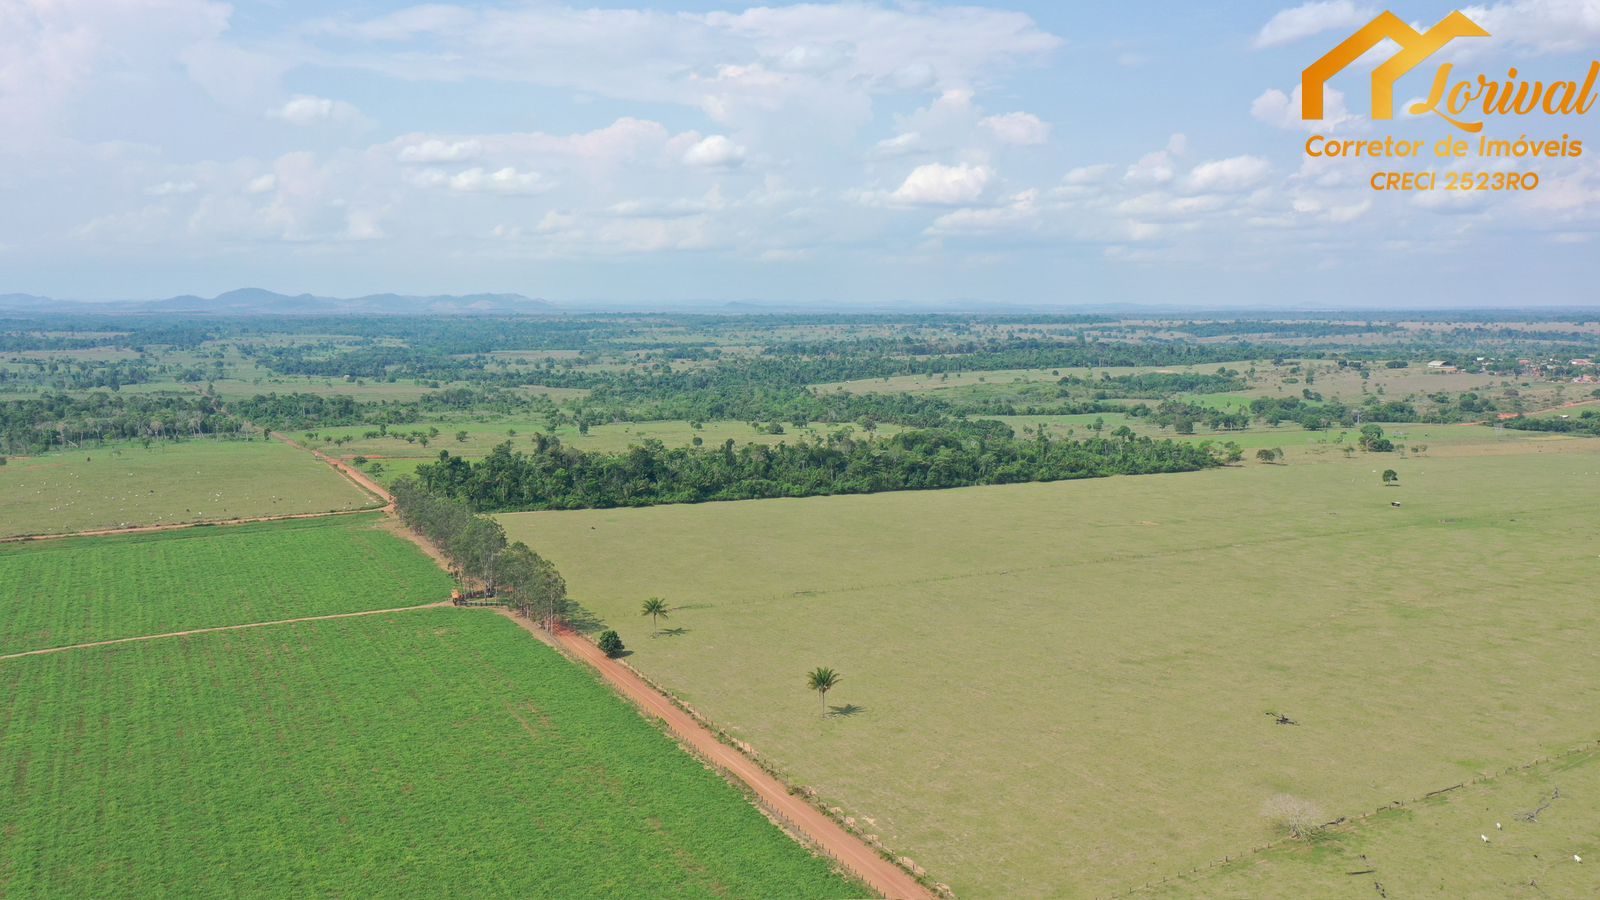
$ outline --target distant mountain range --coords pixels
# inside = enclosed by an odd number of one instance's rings
[[[324,297],[309,294],[287,295],[257,288],[243,288],[209,298],[187,295],[155,300],[68,301],[28,294],[0,294],[0,315],[79,314],[212,314],[236,316],[259,315],[412,315],[538,314],[555,312],[550,302],[517,294],[426,295],[375,294],[351,298]]]

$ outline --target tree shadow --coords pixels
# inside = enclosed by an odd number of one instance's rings
[[[850,717],[858,715],[866,711],[866,708],[852,703],[838,706],[829,706],[830,716],[845,717]]]
[[[662,636],[675,637],[684,635],[689,633],[689,629],[682,627],[675,627],[662,630],[657,633]]]
[[[564,617],[566,624],[573,630],[583,634],[590,634],[607,629],[605,622],[592,612],[570,599]]]

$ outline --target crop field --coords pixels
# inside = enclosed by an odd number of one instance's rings
[[[577,601],[624,635],[637,666],[763,755],[964,896],[1097,895],[1128,889],[1249,851],[1280,833],[1261,813],[1269,798],[1291,794],[1338,816],[1359,814],[1593,741],[1597,652],[1588,629],[1600,559],[1592,518],[1600,487],[1600,440],[1501,433],[1477,426],[1395,426],[1392,431],[1436,433],[1426,455],[1319,453],[1316,445],[1291,446],[1287,462],[1192,473],[925,492],[500,516],[509,531],[557,563]],[[824,718],[803,674],[820,664],[843,673]],[[674,607],[658,637],[637,610],[652,595]],[[1600,818],[1600,804],[1575,796],[1566,814]],[[1379,470],[1396,468],[1400,487],[1381,486]]]
[[[376,500],[306,453],[277,442],[196,440],[176,443],[162,442],[145,449],[133,443],[13,459],[0,468],[0,537],[343,510],[376,506]]]
[[[170,894],[249,896],[389,896],[850,897],[864,894],[769,823],[736,790],[682,751],[597,680],[492,612],[443,609],[208,634],[0,662],[0,895],[134,897]]]
[[[453,581],[413,544],[385,530],[379,513],[337,517],[108,537],[78,538],[0,545],[0,654],[215,626],[414,605],[448,599]]]

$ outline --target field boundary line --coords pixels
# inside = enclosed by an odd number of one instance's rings
[[[229,631],[259,628],[281,625],[399,613],[446,607],[451,606],[451,601],[444,600],[411,606],[300,617],[260,622],[208,627],[159,634],[120,638],[11,653],[0,656],[0,661],[86,649]]]
[[[316,512],[222,519],[105,529],[95,529],[71,532],[11,536],[0,538],[0,544],[37,542],[75,538],[102,537],[166,532],[208,527],[225,527],[283,521],[312,519],[382,512],[385,507],[375,504],[351,509]]]
[[[625,665],[604,655],[596,645],[574,632],[564,631],[554,635],[542,633],[535,624],[507,610],[496,610],[536,638],[595,670],[614,690],[648,717],[661,720],[686,750],[721,771],[741,781],[753,794],[759,808],[770,816],[775,815],[814,846],[884,896],[901,900],[931,900],[935,896],[917,880],[808,802],[790,792],[789,787],[713,733]]]
[[[1594,739],[1558,752],[1523,763],[1510,765],[1492,772],[1482,773],[1451,786],[1431,791],[1407,800],[1396,800],[1370,811],[1350,816],[1343,816],[1323,824],[1320,828],[1329,829],[1356,824],[1393,810],[1410,808],[1462,788],[1493,782],[1504,776],[1527,771],[1539,766],[1555,763],[1582,754],[1600,751],[1600,739]],[[1195,866],[1187,870],[1154,879],[1111,895],[1118,898],[1135,896],[1189,877],[1201,874],[1292,843],[1297,839],[1290,836],[1283,836],[1249,848],[1242,852]]]

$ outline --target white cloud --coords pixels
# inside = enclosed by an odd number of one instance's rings
[[[1155,185],[1168,183],[1176,176],[1176,166],[1175,157],[1181,156],[1186,148],[1187,140],[1184,134],[1174,134],[1169,139],[1167,146],[1162,150],[1147,154],[1126,169],[1123,179],[1136,185]]]
[[[1261,157],[1243,155],[1224,159],[1205,162],[1194,167],[1185,180],[1185,188],[1196,193],[1229,193],[1247,190],[1258,186],[1265,180],[1271,169],[1270,163]]]
[[[275,189],[276,185],[276,179],[273,174],[268,173],[256,177],[250,180],[246,186],[246,193],[251,194],[260,194],[269,192]]]
[[[1511,0],[1507,2],[1467,7],[1461,11],[1489,32],[1495,40],[1511,42],[1546,53],[1565,53],[1592,50],[1600,46],[1600,3],[1595,0]]]
[[[963,164],[951,166],[935,163],[920,166],[913,170],[890,198],[895,202],[913,205],[960,205],[976,203],[980,200],[993,177],[993,171],[986,167]]]
[[[683,161],[689,165],[712,168],[731,168],[740,166],[744,162],[747,152],[745,148],[736,144],[724,135],[711,135],[695,143],[684,152]]]
[[[452,175],[436,169],[423,170],[415,179],[421,184],[432,187],[445,187],[451,190],[466,193],[531,194],[544,193],[555,186],[537,171],[520,171],[513,167],[508,166],[490,171],[482,167],[473,167]]]
[[[927,230],[929,234],[989,232],[1015,228],[1035,219],[1040,212],[1039,191],[1030,189],[1014,195],[1005,204],[989,208],[967,208],[955,210],[938,217]]]
[[[310,126],[329,122],[346,123],[359,122],[362,118],[358,110],[351,104],[322,97],[307,95],[298,95],[277,108],[269,111],[268,116],[299,126]]]
[[[1296,85],[1290,94],[1270,88],[1254,100],[1251,107],[1251,115],[1258,120],[1278,128],[1327,134],[1339,131],[1349,131],[1365,125],[1365,120],[1349,112],[1343,93],[1329,86],[1324,87],[1324,116],[1318,120],[1301,119],[1302,88]]]
[[[1261,29],[1253,43],[1256,48],[1266,48],[1294,42],[1313,35],[1332,30],[1356,29],[1370,20],[1377,14],[1373,9],[1358,6],[1348,0],[1317,0],[1277,13]]]
[[[413,142],[402,145],[397,154],[397,159],[402,162],[415,163],[430,163],[461,162],[477,159],[483,152],[483,145],[481,141],[473,140],[448,141],[443,139],[419,137]]]
[[[1014,112],[988,117],[981,120],[981,124],[992,132],[997,138],[1006,143],[1018,145],[1037,145],[1046,143],[1049,137],[1050,127],[1032,114],[1024,112]]]
[[[919,152],[923,149],[921,135],[916,132],[905,132],[894,137],[879,141],[875,146],[871,154],[874,158],[893,158],[908,155]]]

